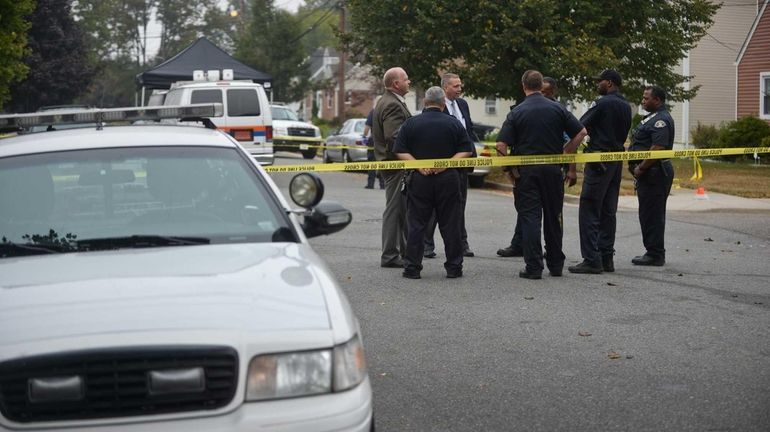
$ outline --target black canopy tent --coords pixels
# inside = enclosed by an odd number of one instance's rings
[[[193,70],[217,70],[232,69],[235,80],[250,80],[264,85],[269,88],[272,79],[271,75],[254,69],[238,61],[221,49],[205,38],[201,37],[176,55],[157,66],[136,76],[137,88],[142,88],[142,100],[144,100],[144,90],[149,89],[167,89],[176,81],[193,80]]]

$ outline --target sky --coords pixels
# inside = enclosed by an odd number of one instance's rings
[[[160,47],[160,39],[154,36],[161,34],[161,27],[156,21],[152,21],[148,27],[147,33],[150,37],[147,44],[147,55],[149,59],[156,54]],[[285,9],[295,13],[299,7],[304,4],[304,0],[274,0],[274,5],[278,8]],[[228,3],[223,2],[224,4]]]

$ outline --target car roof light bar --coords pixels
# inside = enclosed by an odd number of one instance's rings
[[[218,103],[172,106],[137,107],[100,109],[79,109],[65,110],[47,113],[43,112],[20,114],[0,115],[0,131],[16,131],[42,125],[74,124],[95,123],[100,128],[102,124],[112,122],[157,121],[168,119],[187,119],[217,117],[223,117],[223,105]]]

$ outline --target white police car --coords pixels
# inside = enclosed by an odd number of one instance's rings
[[[0,129],[26,128],[43,123],[96,123],[96,127],[25,134],[0,140],[0,430],[157,431],[332,431],[367,431],[373,429],[371,392],[358,323],[332,274],[309,246],[307,237],[339,231],[351,221],[350,212],[335,203],[319,203],[324,189],[318,178],[301,173],[291,181],[291,197],[306,210],[293,210],[258,164],[229,136],[214,129],[208,118],[222,111],[221,104],[196,106],[61,112],[0,117]],[[202,122],[209,127],[166,125],[103,126],[106,121],[156,120],[165,116]]]

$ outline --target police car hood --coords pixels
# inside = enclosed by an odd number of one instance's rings
[[[20,341],[84,335],[165,330],[233,330],[262,332],[330,329],[330,321],[326,297],[335,293],[335,283],[323,263],[307,245],[291,243],[246,244],[188,246],[77,253],[0,259],[0,345]]]

